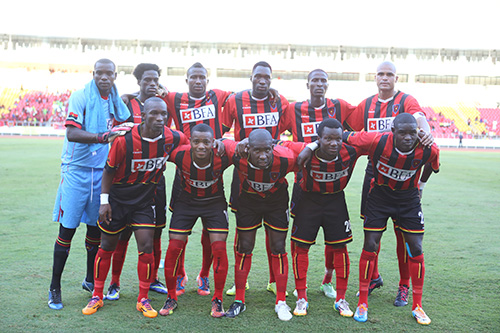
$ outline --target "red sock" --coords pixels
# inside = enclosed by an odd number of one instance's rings
[[[403,285],[410,286],[410,273],[409,268],[408,255],[404,238],[404,234],[399,230],[395,228],[394,231],[396,235],[397,245],[397,253],[399,270],[400,276],[400,280],[399,285]]]
[[[154,264],[154,254],[150,253],[139,252],[139,255],[137,269],[139,281],[139,288],[138,303],[144,298],[148,299],[148,294],[150,285],[154,276],[152,273]]]
[[[295,281],[295,286],[298,294],[297,298],[299,299],[303,298],[307,300],[307,272],[309,263],[308,254],[309,249],[304,248],[294,245],[295,248],[292,253],[292,262]]]
[[[228,271],[228,260],[225,241],[216,241],[211,244],[211,253],[213,253],[213,261],[214,283],[215,291],[212,300],[216,300],[214,299],[217,298],[222,301],[223,299],[223,291]]]
[[[103,293],[104,285],[111,263],[111,258],[113,254],[113,251],[104,251],[100,247],[95,258],[94,269],[94,287],[93,296],[98,296],[103,301]]]
[[[268,261],[269,273],[269,283],[276,282],[276,280],[273,268],[272,252],[271,251],[269,236],[268,235],[267,231],[266,229],[265,236],[265,240],[267,257]]]
[[[199,272],[200,277],[207,277],[209,276],[210,268],[212,264],[212,250],[210,238],[208,231],[204,228],[203,229],[201,238],[202,250],[202,265],[200,273]]]
[[[424,280],[425,272],[424,255],[422,254],[413,258],[409,256],[409,263],[413,294],[412,295],[413,303],[412,310],[418,305],[422,308],[422,296]]]
[[[120,283],[120,278],[124,263],[127,251],[128,245],[128,240],[118,240],[117,245],[113,253],[112,260],[112,273],[111,284],[116,283],[119,287]]]
[[[183,246],[183,250],[179,259],[177,268],[176,272],[176,276],[180,276],[184,277],[186,275],[185,268],[184,263],[185,265],[185,254],[186,248],[188,241],[188,239],[186,239]]]
[[[350,269],[350,262],[348,252],[345,246],[340,249],[334,249],[334,266],[336,274],[336,290],[337,292],[336,301],[339,301],[341,299],[345,299],[346,290],[347,288]]]
[[[380,274],[379,275],[378,264],[378,259],[381,247],[381,243],[379,243],[379,245],[378,249],[376,253],[377,255],[373,264],[373,272],[371,276],[371,280],[376,279],[378,278]]]
[[[334,267],[334,252],[332,247],[327,245],[325,245],[325,274],[322,284],[331,283]]]
[[[162,257],[161,252],[161,237],[159,237],[153,239],[153,252],[154,260],[151,275],[151,282],[153,282],[158,279],[158,271],[161,258]]]
[[[374,267],[373,266],[377,256],[377,252],[368,252],[363,249],[361,255],[359,265],[359,293],[358,307],[362,304],[368,305],[368,290],[372,275]]]
[[[236,256],[235,265],[235,283],[236,291],[235,300],[245,303],[245,291],[246,283],[251,266],[252,254],[242,254],[238,252],[235,252]]]
[[[272,254],[272,265],[274,272],[274,276],[276,280],[276,305],[280,301],[286,301],[286,292],[288,277],[288,262],[287,253],[282,254]]]
[[[185,242],[175,239],[170,239],[168,247],[166,254],[164,267],[166,283],[170,298],[177,300],[176,289],[176,280],[177,276],[176,272],[178,272],[178,266],[180,263],[185,246]]]

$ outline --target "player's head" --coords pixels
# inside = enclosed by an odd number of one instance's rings
[[[393,121],[391,130],[392,130],[394,138],[394,144],[396,148],[402,152],[406,152],[410,151],[414,148],[418,141],[418,133],[417,124],[416,120],[413,115],[406,113],[402,113],[397,115]]]
[[[268,63],[264,61],[260,61],[253,66],[251,78],[252,84],[252,96],[259,98],[264,98],[268,96],[269,91],[271,83],[272,75],[272,68]]]
[[[94,66],[93,77],[95,83],[102,96],[107,96],[111,91],[111,89],[117,76],[115,64],[111,60],[103,58],[97,61]]]
[[[320,143],[320,150],[323,156],[325,156],[330,159],[334,159],[342,147],[342,142],[343,126],[337,119],[329,118],[322,121],[319,125],[317,129],[318,139]]]
[[[375,78],[379,91],[387,91],[391,92],[394,91],[395,84],[398,80],[398,77],[396,73],[396,67],[391,61],[385,61],[379,64],[377,68],[377,72]]]
[[[186,82],[189,88],[189,93],[192,97],[199,98],[203,97],[205,95],[208,82],[209,81],[207,77],[207,71],[201,63],[197,62],[191,66],[187,71],[187,75]]]
[[[157,97],[151,97],[145,101],[143,110],[141,114],[143,123],[147,130],[156,133],[161,133],[166,123],[167,119],[167,107],[165,102],[161,99]]]
[[[265,168],[272,162],[273,148],[274,147],[273,140],[271,134],[267,130],[263,129],[255,129],[249,134],[248,139],[248,149],[249,161],[255,166],[259,168]]]
[[[191,143],[191,151],[195,160],[204,160],[210,157],[212,152],[212,149],[214,145],[214,133],[212,128],[206,124],[202,123],[194,126],[191,130],[190,145]]]
[[[307,87],[310,91],[311,97],[316,96],[325,96],[329,85],[328,80],[328,74],[324,70],[320,69],[315,69],[308,74],[307,83]]]
[[[161,74],[161,70],[156,64],[146,63],[141,63],[137,65],[132,74],[136,77],[142,95],[149,97],[155,96],[156,95],[159,83],[159,78]]]

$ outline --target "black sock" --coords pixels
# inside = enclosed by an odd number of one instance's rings
[[[75,233],[76,229],[68,229],[60,225],[59,234],[54,246],[53,263],[53,267],[52,278],[50,286],[50,289],[61,289],[61,278],[65,265],[67,259],[70,251],[71,241]]]
[[[100,243],[100,239],[101,235],[98,227],[87,226],[87,233],[85,239],[85,245],[87,252],[87,266],[86,281],[93,283],[94,279],[94,265],[95,259]]]

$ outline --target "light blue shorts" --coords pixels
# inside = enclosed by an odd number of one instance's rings
[[[61,223],[65,228],[72,229],[76,229],[82,223],[92,226],[97,226],[99,215],[101,184],[103,169],[92,168],[68,165],[61,165],[61,179],[56,198],[53,214],[53,221]]]

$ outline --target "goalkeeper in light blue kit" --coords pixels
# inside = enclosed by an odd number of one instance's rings
[[[123,135],[132,128],[133,123],[125,123],[112,128],[113,120],[120,122],[126,121],[130,116],[129,110],[120,98],[114,83],[116,76],[116,65],[109,59],[100,59],[94,64],[93,79],[81,90],[75,91],[70,98],[67,118],[65,122],[66,132],[61,159],[61,179],[57,193],[53,216],[53,220],[60,223],[59,233],[54,246],[52,278],[50,286],[48,304],[51,309],[59,310],[63,307],[61,295],[61,277],[69,252],[72,239],[79,224],[83,222],[87,224],[87,231],[85,239],[85,246],[87,250],[87,272],[82,284],[82,289],[93,292],[93,267],[95,258],[100,242],[100,231],[97,226],[99,215],[101,184],[103,170],[108,154],[108,144],[119,135]]]

